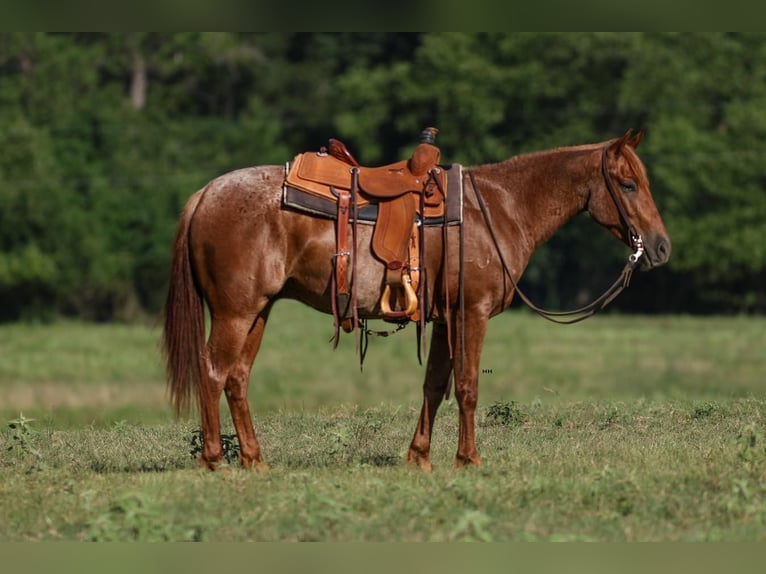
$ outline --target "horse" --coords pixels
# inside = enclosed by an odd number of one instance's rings
[[[422,405],[405,463],[428,472],[432,471],[431,440],[437,410],[452,384],[460,415],[455,466],[480,466],[481,460],[474,441],[480,356],[489,319],[510,307],[516,285],[534,251],[576,214],[583,212],[632,249],[640,267],[650,269],[667,263],[671,250],[671,240],[652,197],[647,172],[636,151],[644,134],[628,130],[623,136],[606,141],[521,154],[503,161],[464,168],[463,237],[457,228],[425,228],[427,251],[422,265],[430,271],[424,280],[434,301],[428,318],[432,325],[422,392]],[[280,299],[295,299],[321,312],[331,314],[332,259],[336,249],[334,221],[285,208],[281,200],[286,167],[264,164],[235,170],[216,177],[189,198],[177,222],[164,317],[163,344],[169,397],[177,413],[187,412],[195,399],[205,443],[198,464],[214,471],[223,460],[219,408],[222,392],[225,396],[240,444],[240,466],[258,471],[268,469],[255,433],[247,396],[251,372],[273,304]],[[386,270],[370,249],[370,225],[358,229],[356,282],[359,318],[381,318],[380,295]],[[447,261],[462,248],[463,270]],[[206,341],[205,304],[209,312],[209,335]]]

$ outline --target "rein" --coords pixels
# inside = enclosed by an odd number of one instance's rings
[[[478,204],[499,257],[504,272],[509,278],[516,292],[525,304],[542,317],[552,322],[560,324],[573,324],[588,318],[604,308],[616,298],[629,284],[633,271],[644,252],[643,241],[631,223],[624,206],[615,188],[607,167],[607,149],[605,148],[602,155],[601,170],[608,190],[626,227],[631,246],[635,251],[630,255],[626,264],[616,281],[600,296],[589,304],[583,307],[569,311],[548,311],[537,306],[522,292],[514,279],[506,262],[490,220],[486,206],[477,186],[473,172],[468,172]]]

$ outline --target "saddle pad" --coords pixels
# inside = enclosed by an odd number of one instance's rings
[[[293,187],[290,180],[286,179],[283,188],[283,205],[296,210],[313,215],[335,219],[337,215],[337,202],[318,194]],[[447,189],[446,216],[448,225],[454,225],[462,223],[463,215],[463,173],[461,163],[440,166],[446,173],[448,182]],[[359,223],[374,224],[377,220],[378,206],[359,197],[358,219]],[[425,226],[443,225],[444,217],[426,217]],[[286,167],[286,173],[296,172],[289,163]],[[343,189],[350,189],[348,180],[344,185],[337,186]]]

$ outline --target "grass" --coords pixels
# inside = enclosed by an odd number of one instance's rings
[[[249,390],[256,424],[270,471],[259,476],[233,467],[229,473],[199,471],[194,460],[196,419],[175,421],[165,401],[157,329],[137,326],[62,324],[0,326],[0,540],[238,541],[309,540],[336,541],[478,541],[563,540],[635,541],[766,540],[766,405],[761,380],[766,362],[762,352],[766,318],[600,316],[577,326],[558,327],[521,312],[507,314],[491,322],[482,362],[477,437],[484,467],[465,471],[451,468],[457,440],[457,408],[453,398],[442,406],[434,435],[432,476],[408,469],[402,462],[418,415],[423,369],[416,364],[414,332],[372,341],[363,374],[356,365],[351,336],[334,353],[329,343],[331,320],[297,305],[282,302],[274,312]],[[233,432],[227,415],[224,432]]]
[[[416,411],[389,406],[275,413],[262,417],[259,425],[272,469],[261,476],[235,468],[223,474],[198,470],[190,454],[194,424],[181,424],[152,427],[127,423],[110,428],[58,431],[45,428],[31,435],[29,449],[3,450],[2,466],[0,540],[84,540],[155,541],[186,540],[459,541],[560,540],[655,541],[763,540],[766,517],[766,450],[764,400],[740,399],[728,402],[669,404],[646,401],[602,403],[576,402],[555,406],[510,404],[517,415],[508,419],[490,416],[490,407],[480,412],[479,445],[486,463],[481,469],[457,471],[451,467],[456,429],[454,405],[448,405],[439,423],[434,448],[435,472],[429,476],[403,466],[402,459]]]
[[[511,312],[491,320],[483,353],[480,386],[480,402],[519,401],[670,399],[722,399],[761,396],[761,375],[766,369],[763,349],[766,318],[737,317],[638,317],[600,316],[574,326],[557,326],[524,312]],[[52,325],[0,325],[0,416],[7,420],[22,411],[55,425],[107,424],[123,419],[168,423],[173,418],[166,402],[157,326],[93,325],[65,322]],[[417,363],[415,333],[412,327],[390,338],[372,338],[363,373],[359,368],[352,336],[345,335],[337,351],[331,348],[332,319],[292,302],[280,302],[274,310],[253,372],[250,397],[254,414],[346,404],[369,407],[388,402],[404,405],[419,401],[424,369]]]

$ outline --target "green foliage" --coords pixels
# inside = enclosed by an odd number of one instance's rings
[[[692,419],[701,419],[709,417],[712,415],[720,408],[718,404],[714,402],[705,402],[694,407],[692,415]]]
[[[765,34],[759,33],[144,33],[0,33],[0,299],[0,321],[69,315],[96,320],[136,320],[161,309],[167,277],[169,249],[177,216],[187,197],[217,174],[247,165],[285,162],[304,149],[317,149],[330,137],[342,138],[365,164],[395,161],[411,150],[417,133],[427,125],[439,126],[443,161],[471,164],[502,160],[516,153],[614,138],[630,127],[647,129],[641,151],[674,244],[671,265],[642,279],[649,297],[623,297],[615,304],[625,310],[746,312],[766,310],[762,285],[766,266],[766,217],[764,143],[766,139]],[[531,261],[524,287],[541,302],[558,307],[576,305],[608,283],[624,258],[624,248],[578,221],[553,238]]]
[[[36,419],[27,418],[21,412],[18,418],[8,422],[8,428],[11,429],[10,441],[7,450],[19,457],[30,455],[39,458],[41,452],[33,446],[31,436],[36,433],[30,424]]]
[[[495,402],[488,407],[486,416],[486,420],[491,423],[507,426],[517,426],[522,424],[527,420],[527,416],[519,407],[514,400],[509,402]]]
[[[234,464],[239,461],[240,449],[238,438],[236,434],[228,433],[221,433],[221,440],[224,459],[227,464]],[[202,429],[199,428],[192,431],[190,439],[190,446],[189,455],[195,460],[199,459],[203,451],[205,441]]]
[[[741,461],[747,464],[758,464],[763,465],[766,461],[766,439],[764,436],[764,429],[759,427],[756,423],[749,423],[738,433],[736,439],[737,455]]]
[[[23,467],[27,473],[45,470],[47,467],[41,450],[35,445],[38,440],[38,432],[31,424],[35,419],[25,417],[23,413],[19,413],[18,417],[8,422],[8,427],[11,431],[8,440],[9,443],[6,450],[11,456],[14,461],[19,467]]]
[[[96,542],[157,542],[180,541],[201,541],[199,529],[192,528],[187,530],[178,526],[164,517],[162,508],[143,493],[137,492],[128,492],[120,495],[112,503],[107,510],[97,516],[89,522],[83,536],[84,540]]]

